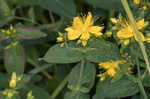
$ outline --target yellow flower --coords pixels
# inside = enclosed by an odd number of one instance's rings
[[[140,4],[141,0],[133,0],[134,3],[138,5]]]
[[[131,38],[134,38],[137,42],[138,40],[136,34],[135,35],[133,27],[127,22],[123,22],[125,23],[121,23],[121,28],[117,33],[117,37],[121,39],[124,39],[124,44],[127,45],[129,44]],[[144,27],[148,25],[148,22],[145,22],[144,19],[145,18],[142,19],[137,21],[136,24],[139,30],[140,30]],[[142,41],[146,41],[145,40],[144,36],[142,32],[139,32],[141,37]]]
[[[16,33],[16,29],[14,29],[12,25],[11,25],[9,29],[5,30],[3,30],[1,31],[7,35],[11,35]]]
[[[148,8],[145,4],[142,8],[145,12]]]
[[[98,37],[102,35],[101,30],[102,32],[103,27],[97,26],[93,26],[94,21],[91,13],[89,12],[87,16],[87,17],[82,18],[78,17],[75,17],[73,20],[72,26],[69,27],[65,29],[67,31],[68,35],[68,40],[75,40],[79,38],[79,40],[81,40],[82,45],[85,46],[86,46],[87,42],[91,37],[92,35],[96,35],[94,36]]]
[[[119,67],[120,69],[119,64],[123,64],[127,62],[124,60],[118,61],[114,61],[110,60],[110,61],[99,63],[99,66],[104,68],[105,70],[106,68],[106,72],[105,73],[110,76],[113,77],[115,76],[116,72],[115,68],[116,69],[119,69]]]
[[[5,89],[2,94],[8,97],[8,99],[10,99],[17,95],[19,93],[15,90],[11,89]]]

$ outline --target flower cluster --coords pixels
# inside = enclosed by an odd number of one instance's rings
[[[117,21],[117,22],[113,19],[112,23],[113,22],[114,24],[114,20],[116,22],[115,23],[120,25],[121,26],[117,27],[118,32],[117,33],[117,37],[121,40],[123,40],[124,45],[128,45],[129,44],[131,39],[136,39],[134,40],[138,41],[137,37],[132,26],[129,21],[125,20],[120,20],[122,21],[118,20]],[[144,20],[144,18],[141,19],[136,22],[137,27],[139,31],[141,30],[148,25],[148,22]],[[146,41],[144,36],[142,32],[139,32],[142,40],[143,42]]]
[[[99,63],[100,69],[102,67],[103,68],[107,71],[102,74],[100,74],[102,82],[104,79],[105,81],[105,76],[107,75],[111,77],[114,77],[117,72],[115,71],[118,69],[120,69],[119,64],[123,64],[127,62],[125,60],[121,60],[115,61],[112,60],[108,61]]]

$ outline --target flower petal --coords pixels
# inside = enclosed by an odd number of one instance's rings
[[[85,39],[83,42],[82,40],[82,45],[85,46],[87,45],[87,41]]]
[[[89,30],[89,32],[97,36],[101,36],[103,34],[99,31],[102,31],[103,27],[97,26],[91,26]]]
[[[91,12],[88,12],[88,14],[86,18],[84,23],[85,27],[89,27],[89,26],[93,25],[93,20]]]
[[[125,38],[130,38],[134,36],[133,31],[133,29],[128,28],[125,28],[121,29],[121,30],[117,32],[117,37],[120,38],[127,39]]]
[[[74,40],[78,38],[79,38],[79,37],[81,34],[81,32],[77,32],[79,31],[73,29],[72,27],[69,27],[65,29],[68,33],[68,39],[70,40]]]
[[[90,33],[86,32],[84,34],[83,32],[80,38],[80,39],[84,41],[89,40],[90,36],[91,37]]]
[[[140,30],[147,25],[148,25],[148,22],[145,22],[144,19],[145,18],[138,20],[136,23],[137,26],[139,30]]]
[[[75,17],[73,20],[73,24],[72,24],[75,29],[80,30],[81,28],[82,26],[83,28],[83,22],[81,18],[79,17]]]
[[[145,38],[142,32],[139,32],[141,37],[142,41],[145,41]],[[135,33],[134,32],[134,37],[137,42],[138,40],[138,39]]]

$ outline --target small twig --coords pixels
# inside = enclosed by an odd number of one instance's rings
[[[55,20],[53,15],[51,11],[49,11],[50,18],[53,24],[54,23],[55,25]]]
[[[36,67],[41,67],[36,63],[32,60],[33,59],[28,58],[27,61],[31,64]],[[52,79],[52,77],[49,73],[44,70],[41,71],[48,79]]]
[[[33,22],[33,21],[29,19],[24,17],[15,16],[12,18],[25,21],[30,22],[34,24],[41,25],[39,23],[35,22]]]

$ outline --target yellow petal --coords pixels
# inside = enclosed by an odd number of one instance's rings
[[[79,38],[79,37],[81,34],[81,32],[77,32],[79,31],[73,29],[72,27],[69,27],[65,29],[68,33],[68,40],[74,40],[78,38]]]
[[[138,5],[140,4],[140,0],[133,0],[134,3]]]
[[[80,28],[83,27],[83,22],[81,18],[79,17],[75,17],[73,20],[73,27],[78,30],[82,29]]]
[[[142,32],[139,32],[141,37],[142,41],[145,41],[145,38]],[[134,32],[134,37],[137,42],[138,40],[138,39],[135,33]]]
[[[88,39],[92,36],[87,32],[84,33],[83,32],[80,38],[81,40],[85,41],[90,40]]]
[[[123,39],[127,38],[130,38],[134,36],[133,34],[133,30],[129,27],[128,28],[124,28],[117,32],[117,37],[120,38],[125,38]]]
[[[99,31],[102,31],[103,27],[95,26],[91,26],[89,30],[89,32],[97,36],[101,36],[103,34]]]
[[[87,41],[83,40],[85,41],[82,41],[82,45],[85,46],[87,45]]]
[[[112,65],[112,61],[109,61],[105,62],[99,63],[99,66],[104,67],[102,68],[109,69]]]
[[[89,26],[93,25],[93,21],[91,12],[88,12],[88,14],[85,20],[85,24],[84,22],[85,27],[89,27]]]
[[[137,26],[139,30],[140,30],[147,25],[148,25],[148,22],[145,22],[144,19],[145,18],[138,20],[136,23]]]
[[[150,37],[147,37],[146,39],[145,37],[145,41],[148,43],[150,43]]]

